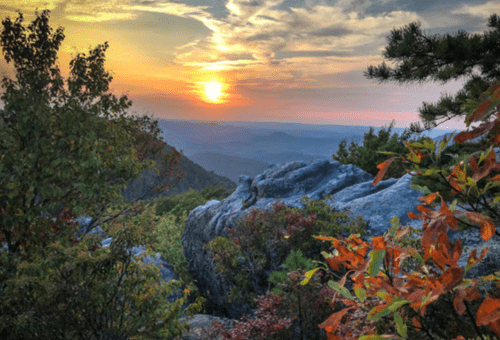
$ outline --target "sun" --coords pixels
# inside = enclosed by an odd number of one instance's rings
[[[218,82],[208,82],[206,83],[205,84],[205,95],[209,101],[214,102],[219,102],[219,98],[221,97],[222,93],[222,84]]]

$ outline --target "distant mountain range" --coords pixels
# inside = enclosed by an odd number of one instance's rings
[[[369,127],[332,125],[318,125],[291,123],[188,121],[176,120],[160,120],[159,125],[162,130],[165,141],[179,150],[183,150],[183,155],[205,168],[219,175],[224,176],[237,183],[240,175],[245,174],[253,177],[261,172],[271,164],[281,164],[287,162],[299,160],[309,162],[315,159],[321,159],[332,160],[331,156],[337,152],[339,143],[345,139],[348,144],[355,142],[361,145],[365,134],[369,131]],[[434,130],[433,135],[444,134],[447,130]],[[404,128],[393,128],[393,132],[401,133]],[[374,128],[376,132],[381,128]]]
[[[226,177],[238,184],[240,174],[248,175],[253,178],[267,168],[269,164],[264,162],[235,156],[230,156],[218,153],[208,152],[191,155],[190,159],[200,165],[207,170],[212,171],[218,174]]]
[[[317,156],[317,157],[294,152],[275,154],[265,154],[263,158],[269,162],[264,162],[254,159],[245,158],[236,156],[225,155],[220,153],[208,152],[203,153],[198,153],[191,156],[190,159],[200,165],[205,169],[213,171],[218,174],[227,177],[238,184],[240,174],[244,174],[253,178],[267,168],[271,164],[280,164],[288,162],[291,159],[309,162],[315,159],[326,159],[325,157]]]
[[[240,175],[244,174],[253,178],[272,164],[280,164],[298,160],[309,162],[315,159],[332,160],[331,156],[336,153],[339,144],[344,138],[349,145],[351,141],[362,144],[364,135],[370,127],[296,124],[290,123],[223,122],[178,121],[160,120],[159,124],[169,152],[174,147],[183,153],[179,166],[181,170],[187,174],[181,182],[174,180],[175,187],[171,190],[159,193],[150,190],[150,186],[157,186],[166,182],[169,178],[162,178],[152,172],[146,172],[139,179],[132,181],[122,193],[127,200],[132,200],[140,197],[169,196],[182,193],[192,189],[199,191],[210,185],[220,185],[229,190],[235,190]],[[447,130],[433,131],[434,136],[443,135]],[[392,130],[397,133],[405,130],[399,127]]]

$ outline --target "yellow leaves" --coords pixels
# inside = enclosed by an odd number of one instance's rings
[[[308,271],[305,274],[305,279],[300,282],[300,285],[305,286],[303,285],[307,285],[313,276],[319,268],[315,268],[315,269]]]

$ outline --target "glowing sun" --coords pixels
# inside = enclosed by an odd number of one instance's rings
[[[221,97],[222,93],[222,84],[217,82],[208,82],[206,83],[205,84],[205,95],[209,101],[214,102],[219,102],[219,98]]]

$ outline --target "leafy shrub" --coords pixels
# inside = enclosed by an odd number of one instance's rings
[[[199,192],[192,189],[184,193],[167,197],[160,197],[155,200],[157,206],[156,215],[161,216],[169,213],[180,218],[185,210],[188,213],[195,208],[206,203],[208,201],[213,199],[221,201],[230,195],[231,191],[227,190],[221,186],[213,186],[209,185]]]
[[[293,250],[287,258],[284,264],[287,270],[273,272],[269,278],[276,286],[272,291],[256,298],[257,310],[252,318],[243,317],[243,322],[235,322],[232,328],[228,329],[217,323],[213,323],[211,333],[207,334],[205,339],[265,339],[270,336],[274,339],[321,339],[324,337],[316,325],[327,316],[331,310],[329,303],[333,296],[333,290],[328,287],[320,272],[315,272],[309,279],[311,284],[307,285],[300,284],[305,278],[305,270],[300,268],[311,268],[315,267],[310,259],[305,258],[303,253],[299,250]]]
[[[377,164],[381,163],[387,156],[379,152],[388,152],[401,153],[406,151],[404,142],[409,140],[411,134],[406,132],[401,135],[396,134],[390,135],[394,122],[393,120],[387,130],[383,128],[379,130],[378,135],[374,135],[374,128],[370,127],[369,132],[364,134],[363,144],[361,146],[352,141],[350,145],[346,150],[346,140],[342,140],[336,154],[332,155],[332,159],[336,160],[345,165],[352,164],[375,176],[378,171]],[[406,174],[403,164],[399,159],[390,170],[385,174],[384,179],[393,178],[398,178]]]
[[[178,282],[163,283],[158,268],[131,261],[131,255],[127,249],[137,244],[136,234],[141,233],[141,226],[130,223],[118,228],[108,228],[109,236],[114,238],[112,244],[104,249],[100,247],[100,239],[94,235],[83,235],[80,241],[74,240],[72,245],[64,244],[62,234],[44,247],[44,251],[37,255],[26,254],[23,258],[17,257],[9,264],[18,268],[16,275],[5,281],[2,292],[2,312],[0,317],[4,338],[15,337],[10,329],[15,329],[16,339],[19,335],[24,339],[67,339],[71,338],[98,339],[104,337],[127,338],[133,336],[140,338],[167,338],[179,335],[188,327],[187,323],[178,321],[183,312],[181,307],[187,300],[187,290],[184,297],[170,304],[165,300],[178,286]],[[192,314],[200,310],[199,302],[188,307],[187,314]],[[70,215],[66,214],[59,223],[64,222],[71,226]],[[24,296],[20,300],[15,296]]]
[[[344,265],[349,270],[339,282],[329,281],[329,285],[336,291],[338,298],[334,299],[335,313],[318,326],[327,332],[328,339],[355,339],[361,334],[346,327],[353,316],[365,318],[360,339],[378,339],[389,337],[400,339],[462,339],[478,336],[482,338],[500,336],[500,272],[479,278],[465,279],[466,273],[486,256],[489,247],[484,248],[478,257],[476,248],[470,253],[465,267],[458,266],[458,261],[463,251],[460,240],[450,243],[447,230],[459,230],[460,225],[476,228],[484,241],[488,241],[496,233],[494,220],[498,221],[498,203],[500,199],[498,192],[492,189],[500,185],[500,176],[492,173],[500,171],[493,145],[499,145],[498,124],[500,111],[495,112],[494,107],[499,108],[500,86],[498,82],[480,96],[484,102],[468,114],[465,121],[468,127],[473,122],[484,121],[477,128],[459,133],[453,140],[458,143],[492,132],[489,149],[479,154],[470,155],[469,159],[444,169],[424,167],[422,160],[429,157],[434,165],[438,162],[450,138],[445,138],[439,144],[427,139],[406,144],[409,153],[405,156],[394,156],[380,164],[373,185],[377,185],[393,161],[397,158],[411,164],[416,176],[428,177],[437,175],[447,183],[454,198],[450,206],[439,192],[428,193],[429,188],[425,187],[426,196],[419,198],[422,202],[418,207],[420,214],[409,213],[409,218],[423,220],[421,243],[421,248],[402,247],[395,242],[413,229],[409,227],[402,229],[397,218],[392,221],[393,226],[385,235],[372,238],[371,243],[365,242],[352,234],[349,238],[316,236],[320,240],[331,241],[335,251],[324,256],[333,271]],[[354,283],[354,293],[344,287],[349,272]],[[381,304],[367,306],[367,298],[377,298],[384,300]],[[456,209],[458,200],[471,204],[463,212]],[[405,258],[413,258],[414,262],[407,268],[401,267]],[[374,328],[372,322],[381,320],[386,324]],[[441,200],[439,209],[435,209],[437,199]]]
[[[364,233],[364,227],[362,219],[354,220],[349,217],[347,212],[341,212],[335,211],[325,203],[304,197],[305,209],[289,208],[282,203],[272,203],[273,210],[259,212],[256,208],[252,210],[247,218],[237,221],[234,229],[228,230],[229,238],[217,237],[207,244],[216,263],[216,268],[234,287],[228,297],[228,301],[237,300],[243,300],[251,304],[258,295],[262,295],[268,290],[272,288],[267,277],[274,271],[278,269],[292,249],[301,249],[308,258],[320,261],[322,251],[327,251],[329,246],[312,238],[312,235],[324,232],[339,233],[349,231]]]
[[[170,197],[161,197],[156,200],[156,213],[158,216],[162,216],[168,213],[179,218],[186,212],[188,213],[195,208],[206,203],[206,199],[204,198],[202,194],[192,189],[184,193],[178,195],[174,195]]]
[[[284,302],[279,309],[280,313],[286,315],[294,320],[296,326],[294,334],[297,339],[322,339],[324,335],[322,335],[321,330],[317,328],[318,324],[331,313],[330,301],[332,300],[334,291],[327,284],[326,276],[321,272],[317,271],[309,274],[308,285],[301,284],[306,278],[306,269],[299,268],[305,263],[307,268],[313,267],[312,263],[297,252],[292,252],[285,263],[288,273],[286,271],[274,272],[269,279],[277,286],[271,291],[274,293],[284,297]],[[298,267],[292,270],[287,268],[293,268]]]
[[[221,201],[228,197],[228,196],[232,194],[232,191],[226,189],[220,185],[217,186],[207,185],[200,193],[207,201],[212,200],[217,200]]]
[[[221,323],[213,322],[211,330],[205,333],[203,339],[206,340],[218,339],[231,340],[269,340],[291,339],[292,331],[290,327],[292,324],[292,320],[283,316],[279,313],[280,306],[285,302],[286,297],[267,292],[268,293],[256,299],[257,309],[255,313],[255,318],[251,319],[243,317],[243,321],[235,321],[233,327],[228,329]]]
[[[155,242],[150,245],[165,258],[174,268],[179,277],[190,289],[193,295],[197,295],[197,289],[192,278],[187,269],[187,265],[181,241],[182,235],[188,214],[185,211],[182,217],[178,218],[169,214],[162,216],[159,222],[155,227],[153,233]]]

